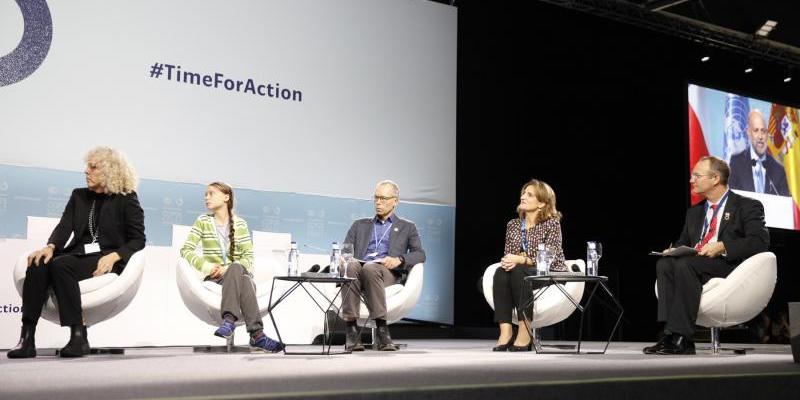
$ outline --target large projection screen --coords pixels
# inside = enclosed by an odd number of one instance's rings
[[[204,183],[225,180],[237,189],[237,213],[249,221],[250,229],[291,233],[304,252],[326,252],[332,241],[341,241],[353,219],[373,215],[371,199],[375,183],[388,178],[400,184],[399,215],[417,223],[427,255],[423,295],[409,318],[446,323],[453,323],[453,248],[455,215],[456,73],[457,9],[424,0],[255,0],[223,2],[206,0],[138,1],[39,1],[18,8],[13,0],[0,4],[0,29],[1,45],[0,128],[0,238],[24,238],[27,215],[59,217],[72,188],[82,186],[83,156],[93,146],[105,145],[124,150],[143,178],[138,191],[145,211],[148,246],[171,246],[171,224],[190,225],[203,210]]]
[[[701,156],[710,155],[719,157],[728,162],[731,168],[729,187],[737,193],[760,200],[764,206],[766,226],[778,228],[800,230],[800,214],[798,207],[800,200],[800,116],[797,107],[696,85],[691,83],[688,87],[689,109],[689,139],[690,169]],[[700,198],[692,198],[695,203]]]

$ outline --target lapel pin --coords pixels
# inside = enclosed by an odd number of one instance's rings
[[[396,226],[394,229],[395,232],[398,232],[399,230]]]
[[[730,219],[730,215],[729,212],[725,212],[724,215],[724,220],[726,220],[726,221]]]

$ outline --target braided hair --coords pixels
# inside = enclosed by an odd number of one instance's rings
[[[213,187],[217,189],[224,194],[228,195],[229,199],[227,202],[227,209],[229,216],[229,240],[230,244],[229,251],[229,255],[232,263],[234,260],[234,251],[235,247],[234,232],[234,216],[233,211],[234,199],[234,195],[232,187],[225,183],[217,181],[218,182],[213,182],[208,185]]]

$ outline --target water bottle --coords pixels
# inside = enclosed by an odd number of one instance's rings
[[[597,276],[597,269],[599,257],[598,256],[596,242],[590,240],[587,244],[586,269],[586,276]]]
[[[548,256],[548,252],[545,243],[539,243],[537,247],[536,266],[537,276],[544,276],[548,275],[549,268],[549,264],[550,260]]]
[[[334,241],[332,244],[332,248],[330,260],[330,267],[329,272],[332,277],[339,277],[339,268],[341,260],[341,252],[340,247],[338,243]]]
[[[287,276],[298,276],[299,272],[299,253],[298,249],[297,242],[293,241],[292,240],[290,250],[288,256],[288,263]]]

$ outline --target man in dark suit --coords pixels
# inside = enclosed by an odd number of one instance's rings
[[[727,184],[730,173],[728,165],[719,158],[709,156],[701,158],[694,167],[690,180],[693,192],[707,199],[687,210],[684,228],[676,245],[694,247],[698,254],[680,257],[664,256],[657,261],[658,320],[665,323],[663,338],[653,346],[644,348],[644,354],[695,354],[695,348],[692,340],[702,292],[702,285],[714,277],[725,277],[744,260],[758,253],[768,251],[769,235],[765,226],[763,205],[759,201],[738,195],[729,190]]]
[[[749,113],[747,131],[750,143],[747,149],[732,156],[730,162],[731,175],[729,184],[731,188],[746,191],[784,196],[790,196],[785,170],[767,151],[768,132],[764,117],[759,110],[754,110]]]
[[[359,293],[363,291],[366,304],[370,312],[370,318],[374,320],[377,328],[376,340],[381,351],[396,351],[386,323],[387,308],[384,287],[397,283],[402,283],[413,266],[425,261],[425,254],[415,224],[396,215],[395,210],[399,201],[399,188],[393,181],[381,181],[376,187],[374,194],[375,217],[356,220],[347,233],[344,243],[352,243],[354,247],[354,257],[362,261],[352,260],[347,267],[347,276],[356,279],[350,286],[350,292],[342,306],[342,314],[347,324],[346,339],[346,349],[361,352],[364,348],[360,341],[359,332],[356,322],[359,314],[360,298]]]
[[[57,300],[61,326],[70,326],[71,334],[69,342],[59,353],[61,357],[79,357],[89,353],[89,344],[83,320],[79,281],[111,272],[120,274],[131,256],[145,246],[144,216],[135,191],[137,181],[135,172],[121,153],[107,147],[97,147],[87,154],[85,173],[87,188],[80,188],[73,191],[60,220],[47,242],[47,246],[30,254],[22,292],[23,308],[21,338],[16,347],[7,353],[8,358],[30,358],[36,356],[35,339],[35,329],[51,287]]]

